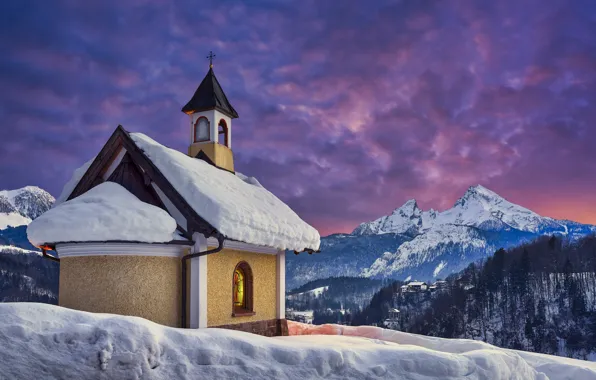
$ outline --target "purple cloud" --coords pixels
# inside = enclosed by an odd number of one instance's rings
[[[377,218],[415,196],[422,207],[447,208],[472,184],[481,183],[514,201],[546,215],[596,223],[596,153],[592,142],[596,140],[596,48],[595,5],[580,1],[566,2],[386,1],[372,2],[346,1],[341,5],[311,0],[296,2],[257,2],[209,1],[196,8],[196,2],[147,0],[92,2],[65,0],[50,3],[12,2],[0,4],[0,47],[4,53],[0,63],[0,189],[35,184],[57,194],[74,169],[97,153],[118,123],[133,131],[143,132],[172,147],[185,151],[188,141],[187,118],[179,110],[190,97],[207,70],[206,53],[211,50],[216,52],[215,73],[240,116],[232,126],[237,169],[258,179],[323,233],[349,231],[362,221]]]

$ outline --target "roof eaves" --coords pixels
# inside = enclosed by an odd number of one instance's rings
[[[110,243],[127,244],[140,244],[163,245],[172,245],[191,246],[195,244],[191,241],[187,240],[174,240],[166,242],[146,242],[134,240],[104,240],[102,241],[65,241],[50,243],[45,243],[40,245],[39,247],[45,247],[43,248],[54,250],[57,245],[70,244],[106,244]]]
[[[182,109],[181,111],[185,113],[190,114],[207,110],[216,109],[225,114],[233,119],[239,117],[237,112],[230,103],[212,69],[211,68],[198,87],[193,96]]]

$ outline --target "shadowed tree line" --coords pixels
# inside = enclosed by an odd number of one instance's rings
[[[370,305],[353,317],[353,325],[372,324],[382,325],[391,306],[401,310],[398,328],[412,333],[449,338],[467,338],[481,340],[502,347],[588,359],[595,356],[596,348],[596,236],[588,236],[572,244],[561,238],[553,236],[541,238],[531,243],[507,250],[500,249],[491,257],[481,262],[472,264],[459,273],[448,277],[445,290],[432,293],[402,294],[398,282],[381,289],[372,299]]]
[[[40,255],[36,253],[24,253],[17,249],[9,247],[3,247],[0,251],[0,302],[39,302],[44,303],[57,304],[59,269],[59,264],[55,262],[45,259]]]
[[[314,280],[295,289],[289,292],[286,298],[286,308],[300,311],[309,310],[313,310],[313,324],[336,323],[344,323],[349,324],[351,321],[351,310],[359,310],[370,301],[371,297],[387,282],[361,277],[340,276]],[[311,292],[319,288],[319,293]]]

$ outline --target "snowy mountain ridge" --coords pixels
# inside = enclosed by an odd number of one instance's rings
[[[571,240],[589,233],[596,232],[596,227],[541,216],[526,208],[512,203],[480,184],[469,188],[463,196],[456,201],[453,207],[442,212],[431,211],[422,211],[417,205],[415,200],[410,200],[391,214],[368,223],[364,223],[354,230],[353,234],[380,234],[393,233],[414,235],[413,239],[403,244],[394,252],[386,252],[369,267],[362,270],[361,274],[368,277],[390,277],[404,275],[413,275],[418,278],[437,278],[461,269],[466,265],[482,256],[482,251],[491,253],[503,246],[511,246],[533,237],[549,234],[567,235]]]
[[[55,200],[53,196],[41,188],[34,186],[27,186],[22,188],[13,190],[0,190],[0,231],[9,227],[15,227],[28,224],[51,207]]]
[[[540,215],[526,208],[510,202],[496,193],[480,185],[470,187],[455,203],[453,207],[444,211],[422,210],[414,199],[408,201],[388,215],[359,225],[351,234],[334,234],[321,239],[321,254],[308,257],[289,255],[286,262],[288,273],[286,279],[288,286],[298,286],[309,281],[338,275],[383,278],[430,280],[444,277],[461,270],[471,263],[490,256],[499,248],[508,248],[532,241],[541,236],[554,234],[568,237],[571,241],[596,232],[596,227],[567,220],[558,220]]]
[[[404,234],[408,233],[420,234],[440,226],[451,225],[456,226],[475,227],[487,230],[512,228],[526,232],[537,233],[542,229],[558,229],[562,233],[567,233],[565,224],[548,217],[543,217],[532,211],[508,201],[494,192],[480,185],[476,185],[469,188],[463,196],[457,200],[452,208],[439,213],[432,209],[428,211],[421,210],[414,199],[408,200],[405,204],[393,211],[391,215],[382,217],[371,222],[363,223],[352,232],[356,235],[392,233]]]

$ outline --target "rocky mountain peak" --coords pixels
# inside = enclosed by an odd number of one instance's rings
[[[17,211],[11,203],[6,196],[0,195],[0,213],[7,213],[5,214],[12,213],[16,213]]]
[[[549,218],[543,217],[523,207],[508,201],[496,193],[481,185],[476,185],[468,188],[464,195],[457,200],[452,208],[439,212],[434,210],[424,211],[420,209],[414,199],[409,200],[390,214],[370,222],[363,223],[352,233],[357,234],[378,234],[393,233],[414,235],[430,229],[440,229],[444,226],[461,225],[489,230],[512,228],[522,231],[533,232],[546,228],[564,231],[564,227],[559,223]]]
[[[400,207],[394,210],[390,215],[382,217],[371,222],[363,223],[354,230],[352,234],[357,235],[384,234],[387,233],[410,234],[416,234],[423,223],[422,219],[423,211],[419,208],[415,199],[411,199],[406,202]]]
[[[483,186],[478,184],[474,186],[470,186],[461,198],[460,198],[455,202],[454,207],[460,206],[464,206],[468,201],[472,200],[476,200],[482,202],[489,202],[493,203],[498,202],[504,199],[496,193],[490,190]]]
[[[418,216],[420,215],[422,211],[417,204],[416,200],[415,199],[411,199],[407,201],[402,205],[402,206],[396,209],[392,212],[392,215],[399,215],[403,217],[411,217]]]
[[[0,191],[0,203],[8,208],[7,204],[12,206],[13,209],[9,212],[17,212],[22,216],[33,220],[46,211],[51,207],[55,200],[53,196],[41,188],[34,186],[27,186],[22,188],[14,190],[4,190]]]

